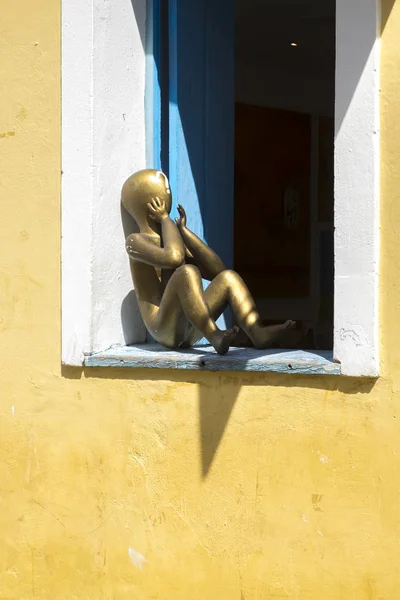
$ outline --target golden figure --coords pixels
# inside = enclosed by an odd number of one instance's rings
[[[178,206],[180,218],[174,222],[169,215],[172,204],[172,197],[167,177],[159,171],[147,169],[135,173],[124,183],[121,202],[139,226],[139,233],[134,233],[127,238],[126,243],[135,290],[141,314],[147,329],[157,342],[169,348],[188,348],[204,337],[208,340],[219,354],[225,354],[231,345],[238,345],[238,339],[244,335],[257,348],[267,348],[294,324],[291,320],[281,325],[263,326],[248,288],[236,272],[226,269],[222,261],[207,245],[188,229],[186,215],[182,206]],[[231,307],[237,326],[225,331],[219,329],[215,322],[228,305]],[[202,278],[211,282],[205,291],[202,285]]]

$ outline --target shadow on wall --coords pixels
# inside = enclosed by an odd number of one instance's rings
[[[368,0],[365,4],[355,3],[347,3],[340,0],[340,4],[348,7],[343,11],[346,15],[347,21],[351,23],[351,28],[347,24],[345,36],[336,38],[337,54],[342,64],[351,65],[351,67],[340,80],[341,91],[340,98],[341,105],[336,102],[335,118],[336,122],[336,135],[339,132],[365,68],[369,60],[373,47],[380,36],[373,25],[374,19],[370,17],[381,7],[380,21],[382,34],[389,18],[395,0]],[[359,27],[363,18],[371,24],[369,29]],[[352,52],[351,58],[345,55],[344,51],[350,45]],[[354,38],[349,42],[346,37],[350,35]],[[342,76],[346,72],[342,69]]]
[[[381,28],[382,32],[383,33],[391,12],[394,6],[395,2],[395,0],[381,0],[381,18],[382,24]]]
[[[170,382],[177,384],[184,383],[190,383],[198,386],[199,437],[200,444],[201,460],[200,471],[203,478],[207,477],[214,461],[228,423],[239,397],[242,387],[264,388],[267,397],[270,389],[275,387],[300,389],[304,388],[335,392],[347,395],[356,394],[369,394],[376,384],[376,380],[340,377],[297,376],[293,375],[239,372],[219,373],[175,370],[111,368],[92,368],[78,369],[70,367],[62,367],[62,373],[64,377],[74,379],[82,377],[116,380],[134,380],[138,382],[153,381],[160,382],[160,390],[163,383]]]
[[[146,32],[148,4],[153,0],[130,0],[132,7],[134,15],[135,20],[137,25],[143,49],[146,50]]]
[[[236,373],[236,377],[222,375],[218,376],[218,384],[211,387],[204,385],[199,385],[199,421],[201,452],[201,463],[202,477],[205,478],[209,473],[233,410],[237,401],[242,385],[265,387],[266,397],[269,388],[278,386],[302,388],[315,388],[332,391],[338,390],[346,394],[368,394],[373,388],[376,380],[365,380],[361,383],[359,379],[348,378],[337,380],[330,378],[314,380],[313,376],[292,380],[290,376],[281,375],[264,377],[248,376],[248,373],[242,375]],[[250,383],[245,383],[248,378]]]

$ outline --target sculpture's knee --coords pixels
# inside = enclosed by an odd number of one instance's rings
[[[198,268],[196,266],[192,265],[187,265],[185,264],[178,268],[175,272],[175,276],[186,281],[191,281],[189,280],[197,279],[197,281],[200,277],[200,272]]]
[[[238,280],[240,280],[240,276],[234,271],[229,269],[226,269],[220,273],[218,277],[221,278],[225,285],[230,286],[238,285],[237,284]]]

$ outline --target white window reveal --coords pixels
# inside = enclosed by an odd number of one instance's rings
[[[334,354],[342,366],[342,373],[349,375],[377,376],[379,371],[378,342],[379,248],[379,183],[380,179],[379,120],[380,23],[381,6],[379,0],[337,0],[335,152],[335,291]]]
[[[163,48],[153,32],[153,24],[160,17],[158,0],[102,0],[63,0],[62,165],[62,362],[69,365],[151,367],[218,370],[222,369],[308,373],[325,373],[377,377],[379,370],[378,333],[379,219],[379,45],[380,7],[375,0],[336,0],[335,180],[334,209],[335,218],[334,339],[333,353],[234,350],[223,358],[205,351],[172,352],[149,344],[135,302],[128,261],[124,251],[124,237],[132,226],[120,212],[120,190],[128,175],[146,166],[160,168],[160,155],[167,152],[172,193],[186,194],[198,234],[206,236],[206,225],[197,206],[199,187],[191,172],[190,142],[184,134],[184,104],[187,100],[184,83],[185,57],[182,53],[187,44],[203,44],[201,30],[207,34],[207,52],[201,75],[207,79],[198,82],[205,101],[193,94],[199,110],[206,106],[215,122],[227,124],[231,116],[213,101],[214,97],[222,99],[233,79],[229,71],[222,80],[218,72],[229,61],[228,47],[220,44],[214,23],[223,17],[217,0],[207,14],[202,9],[202,0],[193,0],[190,6],[182,0],[169,0],[170,88],[166,91],[158,64]],[[284,226],[293,232],[300,224],[302,195],[295,185],[288,184],[283,198]],[[229,154],[229,145],[213,139],[206,112],[197,133],[204,156]],[[215,221],[223,220],[227,207],[217,206],[217,197],[232,194],[232,182],[220,179],[208,162],[204,177],[214,178],[220,188],[214,192]],[[162,144],[160,136],[160,115],[166,92],[169,103],[169,147]],[[312,295],[296,304],[299,316],[287,313],[287,318],[312,318],[315,305]],[[216,238],[217,249],[228,263],[232,252],[232,239]],[[196,18],[196,36],[178,28],[190,18]],[[311,141],[311,168],[318,169],[318,155]],[[281,311],[282,302],[266,302],[267,312]],[[312,140],[318,139],[319,119],[312,117]],[[312,233],[313,249],[324,230],[323,224]],[[293,52],[301,48],[301,41],[292,39],[288,45]],[[224,21],[227,36],[233,23],[231,18]],[[311,267],[318,272],[318,252]],[[317,189],[310,190],[314,209]],[[228,131],[227,139],[233,142],[232,132]]]
[[[131,173],[145,167],[145,52],[146,0],[141,0],[63,0],[62,5],[62,326],[62,359],[64,364],[82,365],[85,354],[104,349],[113,345],[145,341],[146,333],[135,304],[129,268],[124,250],[124,234],[121,217],[120,202],[122,184]]]

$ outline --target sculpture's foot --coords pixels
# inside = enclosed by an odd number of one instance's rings
[[[218,330],[211,336],[209,341],[219,355],[225,355],[228,351],[231,344],[234,340],[239,330],[237,326],[232,327],[232,328],[225,331]]]
[[[242,329],[238,328],[238,331],[230,345],[231,347],[242,348],[251,348],[255,346],[249,337]]]
[[[261,329],[262,335],[261,333],[262,340],[257,344],[257,348],[263,349],[271,347],[271,345],[278,341],[289,330],[293,328],[297,324],[293,321],[289,320],[284,323],[277,325],[266,326]]]

